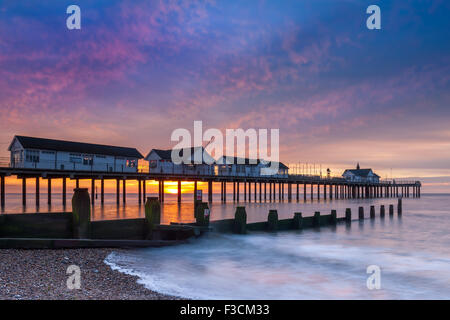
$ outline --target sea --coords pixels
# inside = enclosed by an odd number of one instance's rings
[[[138,282],[150,289],[164,294],[193,299],[413,299],[450,299],[450,194],[422,194],[421,198],[403,198],[403,215],[390,217],[387,211],[384,220],[379,215],[379,205],[397,204],[396,198],[314,200],[298,201],[294,198],[292,202],[247,202],[233,203],[231,195],[227,195],[227,203],[221,203],[219,195],[215,195],[211,208],[211,220],[233,218],[236,206],[245,206],[249,222],[265,221],[270,208],[278,210],[280,219],[293,217],[294,212],[302,212],[304,216],[314,215],[315,210],[327,215],[335,208],[339,217],[344,216],[345,208],[352,208],[353,221],[351,225],[339,224],[335,227],[271,233],[263,232],[254,232],[242,235],[210,233],[177,246],[159,248],[135,249],[111,253],[104,261],[112,268],[138,277]],[[105,220],[144,217],[144,205],[139,205],[135,194],[127,194],[127,204],[115,205],[115,198],[113,194],[107,195],[105,205],[96,204],[92,211],[93,220]],[[177,204],[176,195],[168,194],[162,208],[162,223],[193,221],[193,194],[184,194],[182,204]],[[26,208],[22,208],[20,194],[7,194],[7,207],[2,214],[70,211],[62,206],[60,196],[54,193],[53,206],[42,205],[36,209],[32,196],[28,198]],[[357,209],[364,206],[367,220],[357,221]],[[376,219],[368,219],[370,205],[376,206]],[[46,203],[46,195],[42,194],[41,203]]]

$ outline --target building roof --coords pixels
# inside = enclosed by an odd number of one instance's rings
[[[167,160],[172,161],[172,151],[178,152],[180,157],[183,157],[184,153],[185,152],[189,150],[190,150],[190,153],[191,157],[197,152],[200,150],[202,151],[202,162],[205,162],[203,157],[204,153],[205,152],[206,152],[204,147],[193,147],[189,148],[175,149],[166,150],[156,149],[152,149],[149,154],[145,157],[147,159],[149,156],[151,152],[155,152],[162,160]]]
[[[116,156],[142,159],[143,157],[141,153],[137,149],[133,148],[121,147],[105,145],[85,143],[68,141],[49,139],[21,136],[15,136],[15,137],[25,149],[33,149],[57,151],[102,155]],[[11,150],[11,145],[8,149]]]
[[[257,165],[261,164],[266,165],[270,165],[271,161],[269,161],[261,159],[252,159],[235,157],[231,157],[223,156],[216,162],[219,164],[223,164],[224,162],[224,157],[227,161],[227,164],[238,164],[253,165]],[[275,164],[278,163],[278,167],[281,169],[289,169],[286,165],[281,162],[274,162]],[[228,159],[232,159],[229,162]]]
[[[348,172],[349,172],[355,175],[355,176],[359,176],[365,178],[372,172],[374,176],[380,177],[372,171],[372,169],[368,168],[370,169],[348,169],[344,171],[344,174]]]
[[[255,166],[259,164],[261,160],[257,159],[251,159],[247,158],[235,157],[222,156],[219,160],[218,158],[217,164],[229,164],[248,165],[253,165]]]

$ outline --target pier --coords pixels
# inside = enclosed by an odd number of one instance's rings
[[[3,210],[7,204],[6,194],[7,186],[5,181],[7,176],[13,176],[22,181],[22,204],[26,206],[27,190],[27,181],[31,179],[35,181],[36,206],[40,205],[40,187],[39,178],[48,180],[47,201],[48,205],[52,204],[52,181],[59,179],[62,183],[62,202],[65,207],[67,197],[66,192],[67,180],[75,180],[78,188],[80,180],[91,180],[91,201],[93,205],[97,201],[104,204],[104,180],[116,181],[116,203],[120,204],[121,197],[123,203],[126,203],[127,181],[138,181],[138,202],[142,203],[146,196],[146,181],[157,181],[159,187],[158,198],[164,203],[165,190],[164,185],[165,181],[177,182],[178,202],[181,202],[182,182],[194,182],[193,202],[196,195],[198,181],[207,183],[207,198],[210,204],[213,200],[213,185],[219,183],[221,192],[221,201],[225,203],[227,195],[227,187],[232,186],[232,198],[234,202],[270,202],[285,201],[285,190],[287,190],[287,201],[300,201],[301,195],[306,202],[308,189],[311,199],[351,199],[366,198],[421,197],[421,181],[381,181],[376,183],[358,182],[352,182],[342,178],[333,178],[290,174],[283,177],[261,176],[236,176],[224,174],[182,174],[131,172],[85,171],[0,167],[0,205]],[[96,199],[95,181],[100,181],[100,200]]]

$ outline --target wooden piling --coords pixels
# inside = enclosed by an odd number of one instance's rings
[[[177,185],[177,202],[180,203],[181,203],[182,198],[181,200],[182,191],[181,180],[178,180]],[[211,203],[212,201],[212,181],[208,181],[208,199]]]
[[[402,199],[400,198],[399,197],[398,202],[397,211],[398,215],[401,215],[402,213]]]
[[[335,225],[336,223],[337,225],[337,211],[335,210],[331,210],[331,224]]]
[[[386,206],[382,205],[380,207],[380,216],[385,216],[385,207]]]
[[[359,220],[363,220],[364,218],[364,209],[363,207],[359,207],[358,214],[359,212]]]
[[[66,186],[67,181],[66,183],[66,179],[64,176],[62,179],[62,203],[64,208],[66,205],[66,196],[67,198],[66,192],[67,184]]]
[[[233,228],[233,232],[236,234],[245,234],[246,232],[247,216],[246,212],[245,207],[241,206],[243,207],[237,207],[235,213],[234,223]]]
[[[395,205],[391,204],[389,206],[389,215],[392,216],[394,215],[394,206]]]
[[[345,215],[345,219],[347,223],[351,222],[352,217],[350,216],[352,216],[351,213],[351,208],[346,208]]]
[[[295,214],[294,212],[293,223],[293,228],[299,230],[303,228],[303,220],[302,213],[300,212],[296,212]]]
[[[116,179],[116,202],[118,206],[120,203],[120,180],[118,179]]]
[[[315,212],[313,218],[313,226],[316,227],[320,227],[320,212]]]
[[[52,197],[52,179],[50,178],[48,178],[47,183],[48,195],[47,199],[48,201],[47,200],[48,205],[51,205]]]
[[[161,206],[159,198],[155,197],[148,197],[145,203],[145,216],[147,224],[147,228],[146,237],[147,239],[151,239],[153,230],[155,226],[160,224],[161,218]]]
[[[35,197],[36,207],[39,207],[40,205],[40,181],[39,177],[36,177],[35,186]]]
[[[74,194],[72,200],[72,220],[73,234],[74,238],[83,239],[89,239],[90,237],[91,210],[89,193],[87,188],[74,188]]]
[[[104,203],[104,188],[105,190],[104,185],[104,178],[102,178],[101,181],[101,205],[105,204]],[[145,200],[145,197],[144,198]]]
[[[278,229],[278,215],[277,210],[270,210],[268,215],[267,226],[268,231],[277,231]]]
[[[371,219],[375,219],[375,206],[370,206],[370,217]],[[384,216],[384,212],[381,213],[380,211],[380,216],[384,217],[382,216]]]
[[[22,178],[22,205],[25,206],[26,206],[26,195],[27,197],[26,190],[26,178]]]
[[[6,194],[5,187],[5,177],[6,176],[2,175],[0,177],[0,205],[3,210],[5,207],[5,192]]]
[[[91,179],[91,202],[93,206],[95,202],[95,179]]]

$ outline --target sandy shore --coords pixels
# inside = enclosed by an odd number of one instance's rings
[[[113,270],[103,262],[107,255],[117,249],[81,249],[59,250],[10,250],[1,249],[0,254],[0,299],[9,299],[18,300],[22,299],[77,300],[93,299],[106,300],[114,299],[127,300],[146,300],[177,299],[177,298],[160,294],[147,289],[136,282],[137,278]],[[80,267],[81,273],[81,289],[69,290],[66,283],[69,276],[65,273],[70,265],[76,265]]]

